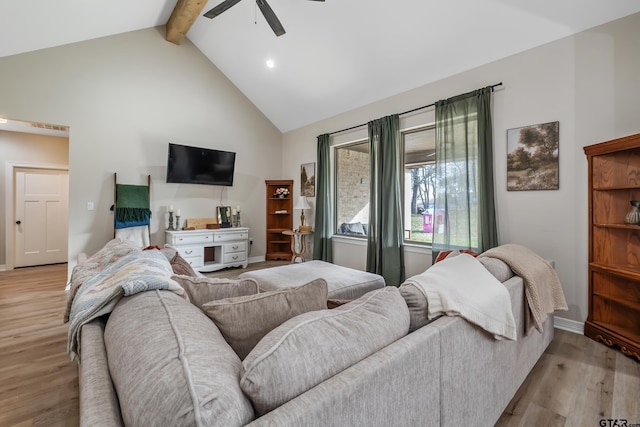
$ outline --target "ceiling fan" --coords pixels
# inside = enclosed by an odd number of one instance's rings
[[[268,24],[277,36],[285,34],[284,28],[272,9],[269,5],[266,0],[256,0],[257,5],[261,11]],[[239,2],[241,0],[225,0],[204,14],[204,16],[211,19],[219,15]],[[324,2],[326,0],[309,0],[312,1],[320,1]]]

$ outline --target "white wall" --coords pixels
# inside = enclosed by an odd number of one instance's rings
[[[63,166],[68,164],[69,152],[69,146],[67,138],[22,133],[20,132],[0,131],[0,242],[4,242],[0,246],[0,267],[6,264],[5,242],[8,237],[5,233],[5,217],[12,214],[6,211],[5,200],[5,182],[7,162],[17,164],[44,165],[42,164]]]
[[[504,86],[495,91],[493,99],[494,151],[498,224],[501,243],[517,243],[527,246],[545,258],[554,259],[570,309],[559,316],[582,322],[587,317],[587,265],[588,259],[587,236],[587,172],[583,146],[640,132],[638,113],[640,109],[640,51],[636,46],[640,36],[640,13],[573,36],[448,78],[287,133],[283,137],[283,175],[295,176],[300,164],[315,161],[317,135],[350,127],[383,116],[404,111],[502,81]],[[560,189],[556,191],[506,192],[506,129],[552,121],[560,121]],[[341,240],[334,244],[335,263],[348,266],[365,266],[366,247]],[[423,271],[430,263],[430,254],[410,248],[405,255],[408,275]],[[425,121],[430,112],[424,111]],[[341,134],[338,139],[349,138]]]
[[[281,134],[211,62],[186,39],[179,47],[164,40],[164,28],[152,28],[24,54],[0,58],[0,116],[70,126],[69,149],[70,184],[69,253],[71,269],[78,252],[94,253],[113,236],[113,218],[109,208],[113,202],[113,174],[118,172],[118,182],[129,184],[144,184],[149,173],[152,179],[152,244],[164,244],[165,210],[169,203],[182,210],[182,218],[214,216],[216,204],[241,205],[243,225],[254,229],[251,233],[254,243],[251,256],[264,255],[265,239],[264,179],[281,178]],[[170,184],[165,183],[167,142],[237,151],[234,187],[222,187]],[[87,211],[86,206],[90,201],[95,203],[95,211]]]

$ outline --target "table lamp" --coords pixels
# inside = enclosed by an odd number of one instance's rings
[[[298,209],[302,210],[301,217],[300,216],[301,223],[299,229],[299,231],[311,231],[311,226],[308,226],[304,225],[305,216],[304,215],[304,210],[307,209],[311,209],[311,207],[308,202],[305,196],[299,196],[294,206],[293,205],[293,209]]]

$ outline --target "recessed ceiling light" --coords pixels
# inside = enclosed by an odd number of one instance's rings
[[[266,62],[266,66],[269,68],[274,68],[275,64],[274,60],[270,59],[269,58]]]

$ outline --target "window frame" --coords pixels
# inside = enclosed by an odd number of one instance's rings
[[[352,135],[352,139],[345,140],[332,144],[331,157],[330,155],[332,181],[331,185],[332,193],[332,220],[333,224],[332,237],[343,239],[356,239],[360,241],[366,240],[368,236],[363,234],[363,236],[338,233],[338,197],[338,171],[337,150],[351,146],[370,142],[368,135],[360,133],[359,135]],[[405,187],[405,163],[404,159],[405,139],[405,135],[407,134],[436,129],[436,125],[432,117],[427,116],[425,121],[421,123],[413,121],[415,125],[400,129],[400,140],[402,152],[402,168],[400,180],[401,184],[402,210],[402,220],[403,242],[406,245],[428,249],[432,248],[433,236],[431,242],[425,242],[413,240],[404,237],[404,217],[405,211],[404,207]]]
[[[436,123],[430,123],[428,124],[415,126],[404,129],[401,129],[400,133],[402,154],[401,198],[403,202],[402,205],[402,219],[403,243],[405,244],[416,245],[431,248],[433,243],[433,230],[431,233],[431,242],[424,242],[407,238],[405,232],[407,230],[411,231],[411,227],[407,228],[405,222],[404,224],[406,214],[405,210],[406,202],[405,204],[407,194],[405,194],[406,184],[405,180],[406,174],[407,164],[405,161],[405,136],[410,134],[415,133],[433,130],[435,133],[436,127]],[[425,162],[424,165],[431,163],[435,165],[435,151],[436,147],[434,147],[434,154],[432,162]]]
[[[338,233],[339,222],[338,221],[338,203],[339,195],[338,184],[339,186],[338,177],[339,172],[338,157],[338,150],[347,148],[353,146],[364,144],[369,144],[370,142],[368,137],[363,137],[339,144],[333,145],[332,147],[333,185],[332,183],[333,191],[333,229],[332,236],[343,238],[351,238],[365,240],[368,238],[368,233],[364,235],[360,235],[344,234]]]

